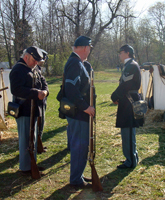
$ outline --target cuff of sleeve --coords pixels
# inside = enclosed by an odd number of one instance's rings
[[[119,98],[116,93],[117,92],[113,92],[111,96],[112,101],[115,102],[119,99]]]
[[[89,106],[84,100],[81,104],[77,104],[79,105],[77,106],[79,110],[83,111],[87,109]]]
[[[38,100],[38,89],[34,88],[32,88],[30,92],[29,98],[31,99]]]

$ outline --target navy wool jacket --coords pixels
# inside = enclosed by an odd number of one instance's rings
[[[124,128],[133,127],[138,127],[144,122],[138,121],[140,120],[135,120],[133,112],[132,104],[131,104],[126,95],[127,95],[129,92],[132,97],[134,101],[136,101],[140,99],[140,95],[138,93],[141,83],[141,75],[139,66],[137,62],[136,62],[132,59],[130,59],[125,65],[123,72],[121,76],[119,85],[116,90],[112,93],[111,98],[113,102],[118,101],[118,107],[117,114],[116,127]]]
[[[64,71],[64,77],[65,81],[64,88],[64,96],[73,103],[75,104],[78,109],[78,110],[77,114],[73,118],[77,120],[87,121],[88,123],[89,119],[89,115],[84,112],[83,111],[87,109],[89,107],[90,103],[90,78],[87,71],[78,55],[73,52],[72,52],[65,66]]]
[[[19,118],[21,116],[30,116],[31,106],[31,99],[34,99],[35,105],[35,117],[40,116],[41,116],[42,112],[42,106],[43,100],[39,100],[38,97],[38,89],[41,90],[47,90],[47,91],[49,95],[48,87],[47,83],[45,79],[41,74],[37,66],[35,67],[36,75],[35,82],[35,86],[36,87],[32,88],[33,78],[33,72],[31,68],[27,67],[26,63],[25,62],[21,57],[20,59],[12,69],[9,76],[10,80],[10,86],[12,95],[13,93],[13,98],[14,102],[18,103],[22,103],[21,106],[19,114]]]

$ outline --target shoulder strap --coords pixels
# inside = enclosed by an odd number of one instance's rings
[[[134,102],[134,101],[130,94],[129,93],[126,95],[131,104],[135,103]]]

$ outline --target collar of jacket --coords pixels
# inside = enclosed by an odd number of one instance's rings
[[[131,59],[127,61],[124,65],[125,69],[133,60],[131,57]]]
[[[71,57],[75,57],[81,61],[81,60],[78,54],[74,52],[71,52],[73,53],[69,56]]]
[[[23,58],[20,58],[17,63],[21,62],[27,65]]]

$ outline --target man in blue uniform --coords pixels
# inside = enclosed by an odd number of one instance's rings
[[[138,162],[138,153],[136,149],[136,134],[135,127],[139,127],[139,125],[142,125],[140,121],[135,120],[133,112],[132,106],[127,96],[128,92],[130,94],[134,101],[136,101],[140,99],[140,95],[138,93],[141,83],[141,75],[139,66],[137,62],[135,62],[134,57],[134,49],[129,45],[125,45],[120,48],[119,53],[119,57],[122,63],[124,63],[124,69],[121,76],[119,85],[116,90],[112,93],[111,98],[114,103],[119,105],[118,106],[117,117],[116,123],[116,127],[120,127],[121,128],[121,132],[122,142],[123,153],[126,158],[126,160],[120,165],[116,167],[122,169],[129,168],[135,168]]]
[[[46,81],[43,77],[41,80],[41,76],[35,68],[38,62],[42,60],[43,56],[42,51],[37,47],[33,46],[26,49],[20,59],[13,68],[10,73],[10,80],[11,92],[13,95],[13,99],[16,103],[20,103],[21,107],[19,112],[19,116],[16,120],[17,124],[19,140],[19,160],[20,164],[19,167],[23,175],[24,174],[30,175],[31,171],[31,160],[30,155],[28,151],[29,143],[30,124],[31,104],[31,99],[34,99],[35,105],[35,129],[34,134],[35,142],[34,140],[35,151],[37,148],[37,116],[41,116],[42,104],[43,99],[47,96],[49,92]],[[33,77],[34,72],[35,74],[35,88],[32,87]],[[36,150],[34,154],[36,160]]]
[[[40,117],[38,117],[37,121],[38,131],[38,135],[40,138],[41,141],[43,136],[43,132],[45,121],[45,115],[47,104],[47,98],[46,96],[43,100],[42,105],[42,113]],[[45,79],[43,75],[42,76],[42,71],[41,69],[43,65],[44,65],[48,58],[47,54],[48,56],[48,54],[45,50],[41,49],[41,50],[43,54],[43,59],[39,62],[38,63],[38,64],[36,68],[38,67],[38,71],[41,77],[41,81],[43,79]],[[47,151],[47,147],[43,147],[43,151],[42,151],[39,149],[37,149],[37,151],[39,154],[43,152],[46,152]]]
[[[85,36],[81,36],[76,39],[74,44],[73,51],[68,60],[65,66],[64,71],[64,77],[65,81],[64,86],[64,96],[73,103],[75,104],[78,109],[77,113],[74,117],[70,117],[66,116],[68,123],[68,139],[71,156],[70,179],[70,184],[74,186],[84,187],[89,186],[87,179],[83,177],[83,172],[85,168],[87,161],[88,150],[89,140],[89,116],[95,116],[95,108],[90,106],[90,79],[87,71],[83,64],[83,63],[87,58],[90,52],[90,48],[92,47],[91,43],[91,39]]]

